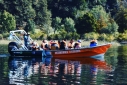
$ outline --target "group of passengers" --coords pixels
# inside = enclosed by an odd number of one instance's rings
[[[59,41],[51,40],[52,41],[43,40],[40,46],[39,45],[38,43],[34,41],[30,43],[31,42],[26,42],[30,39],[28,39],[29,35],[28,33],[27,37],[25,36],[24,35],[25,46],[29,48],[27,49],[34,50],[39,50],[43,49],[46,50],[46,49],[50,50],[48,49],[52,50],[56,50],[61,49],[59,50],[72,49],[77,49],[81,48],[81,40],[76,41],[76,43],[72,38],[68,43],[67,41],[63,39],[64,40],[57,40]],[[90,43],[90,47],[97,46],[97,41],[96,40],[92,40]]]
[[[42,49],[47,49],[48,48],[52,50],[56,50],[61,49],[61,50],[70,49],[76,49],[81,48],[81,40],[79,40],[76,42],[75,43],[73,39],[71,39],[70,42],[66,43],[68,42],[65,40],[60,40],[62,41],[58,40],[59,41],[52,40],[48,42],[47,40],[43,40],[41,46]]]
[[[39,45],[37,42],[33,41],[31,45],[32,50],[41,50],[42,49],[47,50],[51,49],[49,50],[56,50],[61,49],[59,50],[72,49],[80,49],[81,47],[81,40],[76,41],[76,42],[72,39],[68,42],[65,40],[60,40],[62,41],[58,40],[58,41],[53,40],[49,41],[45,40],[42,40],[42,42],[40,46]],[[97,46],[97,40],[93,40],[95,39],[91,40],[90,44],[90,48],[91,47]]]

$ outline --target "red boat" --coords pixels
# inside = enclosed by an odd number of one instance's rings
[[[65,50],[60,51],[62,50],[52,51],[51,52],[53,56],[53,57],[57,58],[61,57],[60,58],[64,57],[63,58],[79,57],[89,57],[102,54],[103,55],[104,55],[106,51],[110,48],[111,44],[107,44],[98,46],[86,48],[77,49]]]

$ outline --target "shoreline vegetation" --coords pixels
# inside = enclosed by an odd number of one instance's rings
[[[1,27],[0,34],[0,39],[8,39],[7,38],[9,34],[9,31],[14,30],[24,30],[29,33],[30,33],[32,38],[35,39],[41,39],[39,40],[46,39],[52,39],[56,40],[61,39],[76,39],[74,40],[81,39],[93,39],[104,40],[113,42],[127,41],[127,28],[126,30],[127,24],[127,18],[126,14],[127,9],[126,4],[127,6],[126,0],[34,0],[30,1],[26,0],[20,0],[20,2],[17,0],[10,2],[10,0],[6,0],[6,1],[2,0],[0,4],[1,8],[0,15],[0,29]],[[6,42],[4,43],[4,40],[0,43],[6,44]],[[19,34],[16,35],[20,36]]]
[[[120,46],[121,44],[119,42],[115,41],[110,42],[102,41],[98,41],[98,45],[100,45],[110,43],[114,46]],[[2,44],[6,45],[10,44],[8,43],[12,41],[9,40],[0,40],[0,44],[2,45]],[[81,40],[82,42],[81,41],[82,46],[89,46],[90,41],[87,41]],[[43,40],[34,40],[40,45],[42,41]],[[67,42],[68,44],[68,41]]]

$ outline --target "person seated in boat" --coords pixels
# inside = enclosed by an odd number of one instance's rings
[[[67,49],[67,47],[66,40],[62,40],[60,43],[60,49],[63,50]]]
[[[68,48],[71,49],[73,48],[75,43],[73,39],[72,38],[68,44]]]
[[[78,49],[81,48],[81,40],[79,40],[75,43],[74,48],[74,49]]]
[[[58,41],[58,47],[60,50],[60,43],[61,43],[59,39]]]
[[[45,46],[48,45],[48,41],[47,40],[43,40],[41,45],[41,49],[46,49]]]
[[[51,42],[51,50],[58,50],[59,49],[59,45],[55,40]]]
[[[98,45],[97,41],[98,40],[95,39],[91,40],[90,45],[90,47],[93,47]]]
[[[37,42],[33,41],[35,42],[32,42],[32,47],[31,47],[33,51],[38,50],[39,50],[39,46]]]

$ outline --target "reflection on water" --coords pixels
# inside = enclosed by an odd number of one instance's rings
[[[119,53],[117,59],[118,60],[116,66],[115,65],[114,75],[115,79],[114,80],[115,82],[114,83],[118,85],[127,85],[127,45],[123,45],[125,46],[120,46],[118,50]]]
[[[47,72],[50,70],[50,63],[48,66],[44,66],[46,65],[42,62],[41,58],[11,58],[9,61],[9,71],[10,69],[9,74],[9,80],[10,78],[9,83],[12,84],[21,84],[26,82],[30,82],[27,84],[37,82],[39,78],[38,77],[42,78],[44,77],[40,75],[44,74],[42,75],[48,75],[46,74],[51,72]]]
[[[112,71],[111,67],[110,65],[106,65],[108,64],[104,61],[97,60],[92,58],[72,58],[74,59],[70,58],[72,59],[54,59],[55,61],[55,63],[57,63],[55,67],[56,67],[56,71],[54,72],[60,73],[58,74],[62,73],[62,75],[61,79],[64,79],[64,84],[66,81],[66,83],[70,82],[72,84],[78,85],[79,83],[79,85],[84,83],[85,84],[94,84],[96,85],[98,81],[99,74],[98,73],[104,72],[106,73]],[[72,80],[68,81],[67,79],[69,79],[68,77],[69,75]],[[59,85],[58,82],[57,84]],[[73,78],[75,79],[72,79]],[[100,83],[100,80],[99,81]]]
[[[100,59],[99,57],[95,57],[98,59],[86,58],[82,58],[76,59],[77,58],[66,59],[52,59],[52,60],[51,64],[47,64],[45,67],[45,65],[42,61],[42,58],[9,58],[6,54],[7,49],[4,53],[3,47],[2,49],[0,48],[3,51],[0,51],[0,75],[0,85],[127,85],[127,61],[127,45],[123,45],[125,46],[120,46],[118,47],[116,46],[109,49],[104,56],[104,59]]]
[[[22,84],[24,85],[29,84],[52,85],[82,85],[87,84],[87,85],[91,84],[95,84],[95,85],[99,83],[100,81],[100,79],[97,78],[103,78],[108,72],[112,71],[111,66],[107,64],[104,60],[99,60],[91,58],[83,58],[59,59],[55,59],[53,58],[51,63],[47,65],[44,65],[46,64],[42,62],[42,58],[10,58],[8,63],[9,69],[9,84]],[[101,82],[105,81],[104,78]]]

